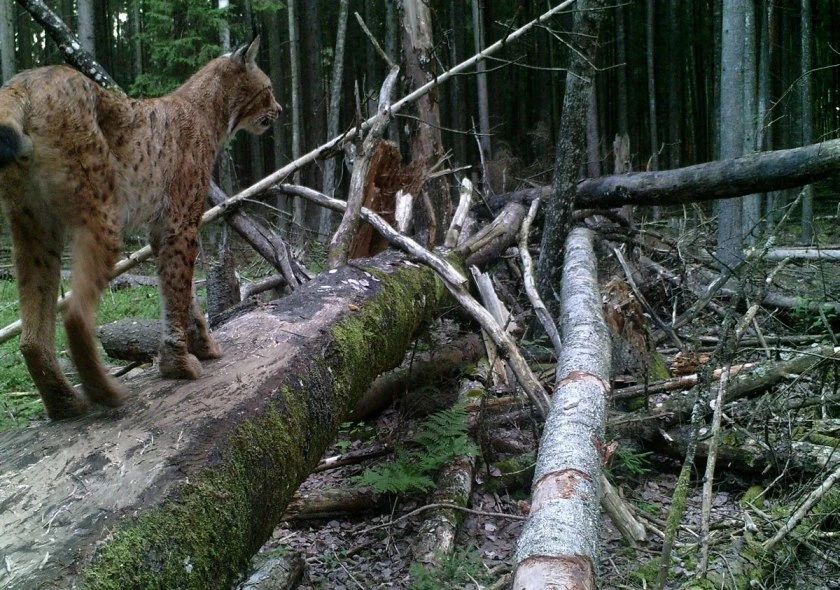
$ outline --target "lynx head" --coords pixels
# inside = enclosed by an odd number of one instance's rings
[[[271,82],[267,75],[261,71],[256,61],[260,40],[258,35],[250,45],[244,45],[228,56],[233,63],[235,79],[233,86],[229,128],[229,134],[233,135],[241,128],[259,135],[269,129],[282,111],[274,96]]]

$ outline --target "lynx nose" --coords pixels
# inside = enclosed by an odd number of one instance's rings
[[[283,110],[280,104],[275,100],[274,105],[273,105],[277,115],[279,115],[278,116],[282,114]]]

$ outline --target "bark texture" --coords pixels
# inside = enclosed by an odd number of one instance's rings
[[[605,433],[606,403],[611,366],[609,337],[602,313],[591,231],[579,227],[569,234],[563,272],[562,307],[563,352],[558,364],[558,381],[540,445],[533,485],[531,512],[519,541],[515,560],[517,564],[513,587],[519,589],[555,587],[564,588],[595,588],[595,566],[598,562],[598,536],[600,529],[600,482],[603,460],[600,450]]]
[[[231,319],[216,334],[226,357],[205,365],[205,377],[195,382],[162,381],[155,375],[138,376],[128,384],[135,395],[121,410],[0,435],[0,471],[5,509],[0,514],[0,543],[7,565],[0,574],[4,587],[14,589],[82,586],[95,589],[131,588],[228,587],[273,530],[298,485],[315,466],[349,410],[377,374],[400,363],[416,328],[434,315],[445,292],[431,270],[407,263],[403,257],[389,253],[322,276],[283,300]]]
[[[576,5],[574,24],[576,51],[572,52],[567,76],[560,130],[558,134],[552,189],[546,207],[544,228],[537,271],[538,288],[541,296],[547,307],[555,316],[559,306],[559,290],[565,240],[570,230],[575,199],[575,189],[579,169],[583,161],[586,145],[586,117],[593,77],[595,73],[593,65],[598,50],[598,36],[607,3],[603,0],[580,0]]]

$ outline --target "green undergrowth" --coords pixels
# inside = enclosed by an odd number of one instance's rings
[[[16,337],[0,346],[0,431],[26,426],[31,420],[43,418],[43,407],[19,350],[19,339]],[[100,325],[128,317],[155,318],[160,316],[159,296],[156,287],[137,287],[136,288],[105,292],[96,322]],[[15,281],[3,280],[0,284],[0,325],[5,326],[19,319],[18,293]],[[56,338],[56,347],[60,361],[68,369],[72,368],[67,351],[66,335],[60,319],[57,323]],[[68,284],[62,284],[62,293],[69,289]]]
[[[356,479],[356,483],[363,486],[371,487],[382,493],[402,494],[427,491],[435,487],[433,476],[445,463],[459,456],[475,456],[479,453],[476,445],[470,440],[467,423],[467,414],[464,404],[459,404],[449,409],[441,410],[422,422],[413,438],[411,447],[402,446],[397,448],[395,459],[382,465],[369,468]]]
[[[411,583],[408,590],[439,590],[445,588],[456,588],[467,587],[474,583],[489,584],[495,581],[496,576],[488,570],[477,551],[472,548],[457,549],[452,555],[447,556],[436,566],[430,567],[417,563],[412,564],[410,569]]]

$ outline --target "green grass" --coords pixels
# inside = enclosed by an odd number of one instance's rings
[[[33,420],[43,418],[43,407],[38,395],[19,395],[23,392],[36,393],[35,387],[29,375],[19,350],[18,337],[0,345],[0,431],[23,427]],[[160,316],[159,296],[156,289],[150,286],[104,293],[96,322],[101,325],[127,317],[156,318]],[[0,325],[4,326],[18,319],[18,294],[14,281],[0,281]],[[56,338],[56,347],[60,360],[69,359],[66,349],[66,336],[60,319],[57,323]]]

